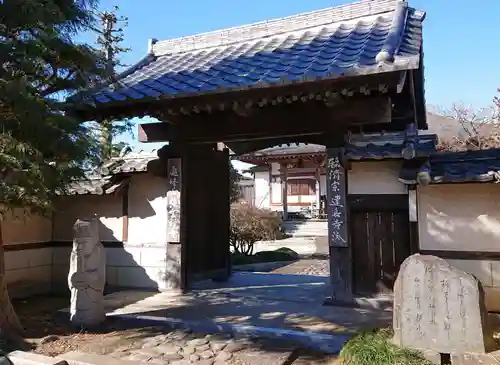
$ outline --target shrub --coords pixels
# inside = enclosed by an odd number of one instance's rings
[[[253,252],[254,243],[260,240],[275,240],[280,234],[281,219],[278,214],[269,210],[260,209],[244,204],[235,204],[231,206],[230,219],[230,243],[235,252],[250,256]]]
[[[295,256],[289,252],[285,252],[276,250],[274,251],[262,251],[258,252],[254,255],[260,263],[261,262],[268,262],[289,261],[295,261],[299,255]]]
[[[293,250],[287,247],[282,247],[274,251],[288,255],[290,258],[294,260],[299,259],[299,254]]]

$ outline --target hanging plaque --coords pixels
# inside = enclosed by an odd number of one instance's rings
[[[180,230],[181,208],[181,161],[180,157],[175,159],[168,159],[167,166],[167,170],[168,188],[166,197],[167,201],[167,242],[172,243],[180,243]]]
[[[347,221],[346,213],[347,209],[346,198],[346,180],[344,168],[340,162],[339,155],[339,149],[328,149],[327,172],[327,187],[328,209],[328,223],[329,245],[336,247],[348,247]]]

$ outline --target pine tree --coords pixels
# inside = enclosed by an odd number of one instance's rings
[[[98,144],[87,126],[65,114],[66,97],[100,79],[105,71],[105,64],[92,47],[82,44],[77,44],[72,40],[78,32],[89,30],[93,24],[92,12],[97,3],[91,0],[3,0],[0,4],[0,79],[0,199],[1,203],[0,222],[5,213],[12,209],[21,208],[29,212],[43,213],[50,210],[53,199],[57,192],[64,191],[68,183],[83,176],[83,166],[98,157]],[[0,233],[0,332],[4,337],[23,331],[11,304],[4,279],[4,265],[3,244]]]

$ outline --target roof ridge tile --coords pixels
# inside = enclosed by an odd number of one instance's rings
[[[271,36],[320,26],[379,14],[394,11],[399,3],[406,3],[406,0],[361,0],[356,2],[303,13],[295,15],[274,19],[202,33],[194,35],[154,42],[151,46],[153,55],[158,56],[185,52],[238,43]]]

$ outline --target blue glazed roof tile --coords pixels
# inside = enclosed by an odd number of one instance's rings
[[[404,140],[385,141],[381,138],[373,137],[371,141],[363,145],[359,145],[354,143],[348,143],[345,148],[345,155],[351,160],[370,160],[393,159],[401,159],[404,145]],[[326,147],[321,145],[300,143],[295,145],[280,145],[240,156],[235,157],[235,159],[246,161],[264,160],[272,155],[273,158],[288,157],[291,155],[326,155]],[[417,137],[416,144],[416,158],[426,158],[430,155],[436,152],[436,141],[437,139],[435,135],[422,135]]]
[[[474,151],[454,152],[444,152],[432,154],[427,161],[427,165],[430,171],[431,179],[431,183],[454,183],[477,182],[497,182],[500,175],[500,149],[494,147],[494,149]],[[400,180],[405,183],[410,184],[417,184],[417,173],[422,169],[422,163],[408,163],[403,166],[400,175]]]
[[[243,88],[343,77],[349,75],[368,74],[415,68],[419,67],[422,38],[422,24],[425,14],[408,7],[403,0],[364,1],[295,16],[183,38],[157,42],[147,57],[119,76],[116,89],[109,86],[95,89],[83,99],[84,103],[103,103],[133,99],[197,95],[220,90],[237,90]],[[378,60],[385,51],[391,59]]]

